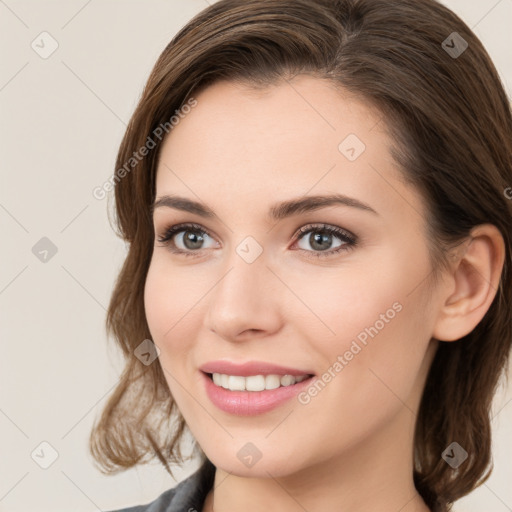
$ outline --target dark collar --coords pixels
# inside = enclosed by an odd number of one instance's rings
[[[213,486],[215,473],[215,467],[211,461],[204,456],[202,464],[197,471],[181,482],[175,487],[172,499],[169,504],[169,507],[165,509],[165,512],[201,512],[207,495]]]

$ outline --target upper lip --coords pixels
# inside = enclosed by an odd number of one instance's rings
[[[315,375],[310,371],[297,369],[260,361],[250,361],[243,363],[235,363],[224,360],[206,362],[199,369],[206,373],[218,373],[236,376],[267,375],[290,375],[294,376],[311,375]]]

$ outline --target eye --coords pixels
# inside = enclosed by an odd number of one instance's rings
[[[300,249],[308,253],[308,257],[324,257],[329,256],[352,249],[356,246],[357,238],[349,232],[341,228],[324,224],[318,225],[308,225],[301,228],[298,232],[299,235],[297,243],[306,242],[303,246],[309,244],[313,251],[300,246]],[[341,242],[332,249],[328,250],[336,238]]]
[[[301,228],[295,235],[298,239],[296,243],[304,245],[303,241],[308,243],[314,249],[312,250],[303,247],[299,247],[300,250],[307,254],[307,257],[325,257],[349,250],[355,247],[357,242],[357,238],[349,232],[341,228],[325,224],[313,225],[309,224]],[[209,247],[204,247],[204,243],[210,241],[214,244],[209,248],[212,248],[218,245],[208,233],[200,225],[191,223],[172,225],[164,231],[163,235],[157,239],[163,246],[167,246],[172,253],[195,257],[201,255],[200,251]],[[328,249],[332,244],[334,239],[338,239],[341,242],[333,249]]]
[[[188,256],[197,256],[199,251],[200,250],[206,248],[201,245],[206,241],[214,239],[199,225],[197,224],[186,223],[188,224],[180,224],[169,227],[164,233],[162,237],[157,240],[165,246],[169,246],[171,252],[181,254]]]

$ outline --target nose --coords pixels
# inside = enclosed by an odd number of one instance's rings
[[[209,303],[205,320],[206,328],[214,332],[219,336],[228,341],[240,341],[258,336],[266,336],[279,330],[282,324],[282,308],[280,302],[284,288],[281,282],[267,266],[263,253],[254,262],[248,263],[233,250],[233,256],[229,259],[227,271],[223,274],[208,296]]]

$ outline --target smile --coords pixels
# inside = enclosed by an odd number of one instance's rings
[[[254,392],[266,390],[270,390],[295,384],[304,380],[309,377],[308,375],[294,376],[288,374],[282,375],[273,374],[267,375],[239,376],[230,375],[218,373],[212,373],[212,379],[215,385],[232,391],[249,391]]]
[[[307,375],[293,376],[288,374],[282,375],[277,374],[240,376],[216,373],[212,374],[201,371],[207,397],[217,408],[227,413],[239,416],[249,416],[261,414],[272,410],[290,400],[310,385],[315,375]]]

